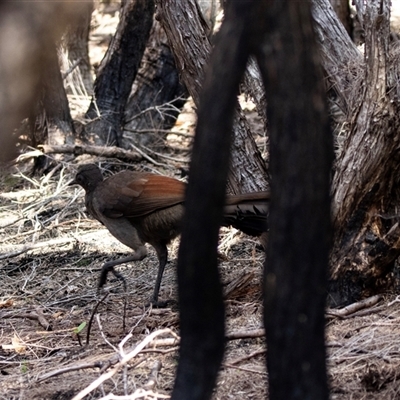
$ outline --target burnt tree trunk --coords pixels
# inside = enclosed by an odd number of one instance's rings
[[[211,48],[211,44],[207,35],[208,27],[202,16],[197,3],[193,0],[189,0],[183,3],[177,0],[157,0],[158,10],[158,17],[167,35],[175,57],[175,62],[182,79],[185,84],[197,107],[199,106],[199,94]],[[259,152],[252,136],[246,120],[238,105],[234,126],[234,140],[232,146],[232,154],[230,174],[228,180],[228,190],[233,193],[248,192],[265,189],[268,185],[268,177],[266,165]]]
[[[400,254],[400,228],[397,210],[400,198],[399,187],[400,166],[399,147],[400,137],[399,70],[400,50],[397,43],[389,44],[389,34],[390,0],[355,1],[359,19],[365,31],[365,51],[364,56],[349,39],[327,0],[313,0],[313,13],[322,51],[324,68],[330,84],[337,95],[336,102],[343,115],[343,143],[339,143],[332,190],[333,198],[333,217],[335,230],[334,247],[331,256],[331,283],[330,296],[333,304],[348,303],[386,288],[390,281],[389,277]]]
[[[310,5],[308,1],[297,2],[286,0],[279,2],[266,2],[265,17],[254,21],[263,27],[262,43],[259,47],[257,58],[265,85],[268,104],[267,114],[269,123],[271,186],[271,196],[268,249],[264,275],[264,317],[267,340],[267,363],[269,375],[269,399],[329,399],[325,361],[326,355],[324,343],[325,309],[329,255],[331,240],[330,199],[330,178],[333,156],[332,136],[325,101],[325,93],[311,18]]]
[[[173,126],[187,98],[187,91],[180,82],[178,73],[176,69],[174,59],[168,44],[167,38],[163,29],[158,21],[154,20],[152,29],[137,77],[135,81],[125,110],[124,127],[125,135],[136,144],[145,145],[156,143],[166,137],[163,131],[168,130]]]
[[[329,249],[331,233],[329,184],[332,156],[332,140],[325,108],[322,74],[318,73],[309,6],[306,2],[280,2],[274,7],[271,2],[255,0],[228,1],[227,12],[213,51],[200,99],[199,116],[194,143],[185,211],[191,217],[184,220],[178,263],[179,298],[181,322],[181,337],[180,358],[172,400],[190,399],[197,400],[210,398],[223,352],[224,336],[224,310],[217,269],[218,229],[222,214],[234,115],[239,84],[250,54],[256,55],[267,90],[271,131],[271,167],[273,171],[271,209],[271,238],[268,248],[268,260],[265,276],[265,320],[268,348],[268,365],[270,381],[270,399],[328,399],[325,360],[324,337],[324,317]]]
[[[150,32],[153,20],[154,6],[154,0],[126,0],[121,7],[121,16],[117,29],[99,69],[94,88],[94,95],[86,115],[93,121],[86,126],[87,140],[91,139],[97,144],[113,144],[120,145],[122,141],[122,126],[125,107],[130,93],[133,82],[137,74]]]

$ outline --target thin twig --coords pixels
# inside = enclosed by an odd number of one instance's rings
[[[86,341],[86,345],[88,345],[89,344],[90,334],[92,324],[95,313],[96,313],[99,306],[107,297],[109,294],[109,292],[107,292],[97,303],[94,308],[92,312],[88,323]]]
[[[154,338],[160,335],[167,333],[174,334],[170,329],[166,328],[167,329],[158,330],[154,332],[148,336],[138,345],[121,360],[113,369],[106,373],[102,375],[74,397],[72,400],[80,400],[90,393],[104,382],[109,379],[113,376],[125,365],[132,359],[138,355]]]

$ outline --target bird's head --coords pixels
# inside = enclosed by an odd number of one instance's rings
[[[79,167],[76,175],[74,180],[69,183],[69,185],[73,185],[77,184],[83,187],[87,191],[93,190],[99,183],[103,181],[103,177],[99,167],[94,164],[87,164]]]

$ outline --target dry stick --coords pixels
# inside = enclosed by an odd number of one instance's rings
[[[247,368],[243,367],[239,367],[234,365],[223,363],[222,366],[224,366],[226,368],[231,368],[247,372],[253,373],[266,375],[268,373],[265,371],[260,371],[254,370]]]
[[[231,332],[226,334],[225,337],[226,340],[232,340],[248,338],[253,338],[264,337],[265,335],[265,330],[263,329],[254,329],[256,330],[245,331],[241,331]]]
[[[149,148],[144,145],[141,145],[145,150],[156,155],[161,158],[165,158],[165,159],[177,162],[185,163],[189,163],[190,160],[189,159],[185,159],[168,156],[161,153],[155,151]]]
[[[13,314],[5,315],[1,315],[2,320],[3,319],[10,318],[24,318],[32,320],[36,320],[46,331],[51,331],[52,329],[51,325],[46,319],[41,310],[37,307],[35,307],[35,312],[25,313]]]
[[[147,382],[144,384],[144,388],[148,390],[153,389],[154,389],[155,386],[157,382],[158,373],[159,373],[162,367],[162,364],[160,360],[156,360],[151,369]]]
[[[169,399],[172,397],[171,396],[158,393],[155,393],[155,392],[151,390],[137,389],[133,394],[124,396],[115,395],[111,393],[103,397],[98,400],[132,400],[141,399],[152,400],[165,399]]]
[[[343,318],[358,311],[366,308],[371,307],[378,303],[382,298],[382,296],[380,295],[375,295],[368,298],[358,302],[349,305],[341,309],[329,309],[326,311],[327,315],[340,318]]]
[[[81,400],[87,395],[99,386],[104,382],[109,379],[113,376],[125,365],[132,359],[138,355],[154,338],[162,334],[169,333],[174,334],[170,329],[166,328],[167,329],[158,330],[154,332],[144,339],[134,350],[127,354],[123,356],[121,360],[113,369],[106,373],[102,375],[91,384],[75,396],[72,400]]]
[[[94,308],[91,314],[88,324],[86,340],[86,345],[88,345],[89,344],[90,334],[92,324],[94,316],[100,304],[106,299],[109,294],[109,292],[107,292],[97,303]]]
[[[180,348],[178,346],[168,349],[164,350],[153,348],[155,349],[145,349],[140,353],[151,353],[168,354],[176,351]]]
[[[118,358],[113,357],[109,360],[105,362],[96,362],[83,364],[79,365],[75,365],[64,368],[49,372],[37,378],[37,383],[66,373],[83,369],[96,368],[100,369],[100,370],[104,369],[104,363],[108,367],[118,362]],[[135,368],[141,364],[145,360],[140,360],[130,367]]]
[[[18,246],[13,246],[18,248],[20,249],[12,252],[0,254],[0,260],[2,260],[10,258],[15,257],[28,251],[40,248],[52,246],[74,242],[77,240],[73,238],[60,238],[56,239],[53,239],[48,241],[35,243],[34,244]]]
[[[46,319],[44,315],[39,307],[35,307],[35,309],[38,319],[39,324],[47,331],[51,331],[52,330],[52,326],[51,325]]]
[[[83,369],[95,368],[99,368],[99,370],[102,366],[102,362],[93,362],[95,363],[90,363],[78,365],[76,365],[53,371],[47,373],[37,378],[37,382],[40,382],[63,374],[66,373]]]
[[[20,221],[25,219],[25,217],[21,217],[11,222],[4,225],[0,226],[0,229],[5,229],[5,228],[15,224],[16,223]]]
[[[157,166],[161,166],[169,169],[173,168],[170,165],[163,163],[158,162],[148,155],[143,151],[131,143],[130,142],[130,146],[140,154],[143,158]]]
[[[242,362],[250,359],[259,355],[264,354],[265,354],[267,350],[265,349],[261,349],[263,350],[258,350],[251,353],[242,357],[240,357],[235,360],[230,361],[227,365],[231,366],[234,365],[238,364]]]
[[[113,146],[105,147],[101,146],[87,145],[41,145],[37,147],[39,147],[40,151],[35,151],[29,152],[19,157],[17,161],[23,161],[29,158],[37,157],[37,156],[45,154],[73,154],[77,156],[83,154],[87,154],[106,157],[113,158],[135,161],[140,161],[144,158],[139,153],[132,151],[125,150],[121,148]]]
[[[387,305],[381,305],[383,306],[378,306],[371,308],[363,310],[356,312],[355,313],[348,316],[343,317],[343,319],[348,319],[360,316],[364,316],[369,315],[373,313],[377,313],[379,312],[387,309]]]

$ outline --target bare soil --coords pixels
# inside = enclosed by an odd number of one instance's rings
[[[105,289],[98,293],[97,286],[101,266],[105,261],[129,254],[129,250],[112,237],[101,225],[85,213],[83,189],[68,186],[79,164],[96,161],[109,173],[128,168],[164,173],[179,178],[187,167],[190,139],[196,119],[189,104],[165,144],[163,155],[149,154],[157,163],[148,162],[137,165],[129,165],[117,160],[81,156],[56,162],[56,167],[44,176],[30,176],[31,161],[20,162],[0,178],[0,399],[114,399],[165,399],[171,394],[178,357],[179,323],[175,267],[178,240],[171,244],[169,260],[161,287],[160,298],[169,301],[167,308],[153,309],[146,306],[153,289],[157,268],[157,257],[151,247],[146,260],[117,267],[127,280],[127,292],[111,274]],[[261,277],[264,254],[258,242],[234,230],[222,229],[220,243],[220,274],[224,285],[228,333],[235,333],[236,337],[229,340],[214,399],[261,399],[267,397],[267,374],[265,366],[265,340],[260,334],[262,323]],[[332,399],[400,399],[398,380],[400,373],[400,298],[394,293],[386,293],[377,304],[364,310],[339,318],[327,313],[327,337],[328,367]],[[91,58],[99,58],[106,47],[109,24],[115,23],[116,14],[95,11]],[[79,119],[80,104],[88,104],[88,98],[79,99],[70,97],[75,117]],[[251,109],[248,116],[254,120]]]

